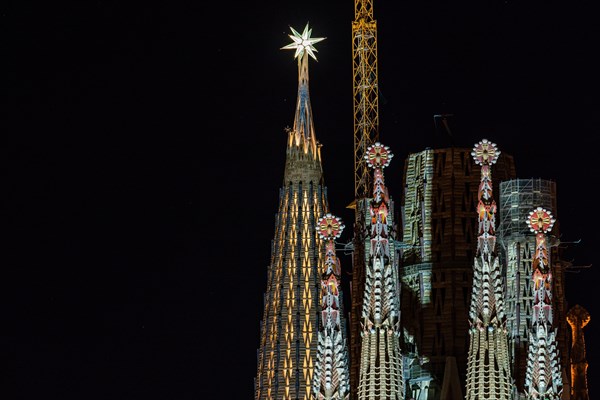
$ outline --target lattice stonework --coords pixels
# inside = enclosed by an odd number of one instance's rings
[[[311,31],[307,26],[301,34],[292,29],[294,43],[284,48],[296,50],[299,74],[298,96],[293,128],[287,130],[288,138],[283,187],[280,192],[270,264],[268,268],[267,287],[264,297],[264,310],[261,325],[261,331],[255,391],[255,400],[271,399],[308,400],[312,398],[313,378],[317,357],[319,300],[321,292],[320,283],[325,256],[325,247],[315,228],[319,218],[327,212],[327,202],[323,179],[320,150],[316,140],[308,89],[308,57],[314,57],[315,50],[312,45],[322,39],[310,37]]]
[[[506,316],[504,312],[504,299],[503,286],[499,263],[496,254],[496,224],[495,220],[496,206],[492,193],[491,167],[497,160],[500,153],[494,144],[485,139],[475,145],[472,154],[476,164],[481,165],[481,177],[478,194],[479,202],[477,206],[478,223],[477,252],[475,258],[473,286],[469,315],[470,323],[470,336],[467,371],[466,392],[466,400],[479,400],[484,399],[507,400],[512,399],[513,391],[506,326]]]
[[[370,240],[361,320],[362,330],[361,334],[362,338],[358,392],[358,398],[362,400],[404,399],[403,362],[400,346],[400,289],[394,245],[393,212],[383,174],[383,168],[388,165],[392,157],[388,148],[377,142],[367,149],[366,161],[374,169],[373,193],[369,208],[370,214],[366,233]]]

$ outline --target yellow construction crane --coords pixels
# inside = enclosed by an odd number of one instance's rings
[[[355,19],[352,23],[353,85],[354,129],[354,161],[355,197],[353,201],[348,207],[355,210],[355,219],[352,257],[353,261],[351,289],[350,334],[350,372],[351,400],[357,400],[360,370],[361,346],[361,329],[360,325],[365,284],[366,258],[366,216],[368,212],[368,200],[372,186],[371,171],[365,158],[368,147],[379,141],[378,93],[377,54],[377,25],[373,17],[373,0],[355,0]]]
[[[367,197],[370,189],[370,172],[364,157],[368,147],[379,140],[378,88],[377,51],[377,24],[373,17],[373,0],[355,0],[355,19],[352,24],[353,83],[354,133],[354,156],[355,196],[356,200]]]

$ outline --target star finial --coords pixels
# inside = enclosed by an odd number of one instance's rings
[[[313,29],[309,29],[308,22],[302,34],[298,33],[294,28],[290,27],[293,34],[288,35],[292,40],[293,42],[281,48],[282,49],[295,49],[295,53],[294,58],[301,57],[303,56],[305,51],[314,59],[317,60],[315,53],[317,51],[313,45],[325,39],[326,38],[311,38],[310,36]]]

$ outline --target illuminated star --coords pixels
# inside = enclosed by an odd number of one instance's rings
[[[318,43],[326,38],[312,38],[310,37],[312,30],[308,26],[308,22],[302,34],[299,33],[291,27],[290,28],[293,34],[287,35],[294,41],[280,49],[295,49],[295,53],[294,58],[301,57],[303,56],[305,51],[314,59],[317,60],[315,53],[317,50],[313,46],[313,44]]]

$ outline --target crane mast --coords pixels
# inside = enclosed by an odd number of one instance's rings
[[[355,217],[352,260],[353,264],[352,270],[350,324],[350,372],[351,400],[357,400],[359,383],[361,350],[361,318],[367,259],[366,244],[368,240],[366,220],[369,209],[368,199],[372,181],[370,170],[365,156],[368,148],[379,140],[378,91],[377,58],[377,24],[373,17],[373,0],[355,0],[355,19],[352,24],[353,111],[354,125],[354,164],[355,198],[349,208],[355,209]]]
[[[373,17],[373,0],[355,0],[355,19],[352,24],[353,66],[354,152],[355,193],[355,199],[367,197],[370,190],[370,172],[365,159],[367,148],[379,140],[378,91],[377,56],[377,25]]]

